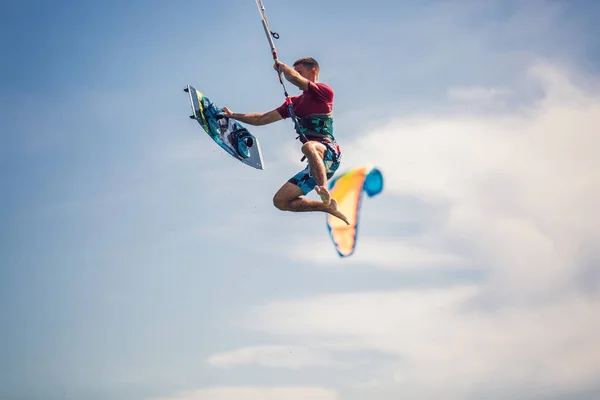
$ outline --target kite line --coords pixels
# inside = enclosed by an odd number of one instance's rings
[[[270,30],[268,23],[264,6],[262,0],[255,0],[261,17],[263,27],[271,49],[272,56],[274,61],[278,61],[278,57],[273,38],[279,39],[279,34]],[[301,142],[305,143],[308,141],[301,129],[293,108],[293,105],[284,83],[281,70],[277,69],[279,80],[283,88],[288,111],[290,118],[293,120],[295,129]]]

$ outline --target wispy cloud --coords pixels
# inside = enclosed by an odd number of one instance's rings
[[[595,316],[600,310],[600,298],[587,299],[577,295],[571,295],[546,304],[517,308],[507,308],[493,312],[471,308],[470,303],[476,299],[482,289],[474,287],[455,287],[449,289],[359,293],[332,295],[289,301],[272,302],[260,307],[256,311],[253,327],[274,334],[344,342],[350,348],[381,352],[396,356],[396,363],[386,363],[388,379],[383,384],[390,388],[401,386],[402,392],[409,398],[438,398],[443,394],[453,398],[465,398],[481,389],[480,384],[486,381],[486,394],[514,388],[542,393],[563,393],[583,387],[592,387],[597,381],[600,368],[600,352],[597,338],[600,334],[600,324]],[[569,323],[563,323],[567,315]]]
[[[265,400],[279,400],[283,399],[296,400],[339,400],[337,392],[325,388],[305,386],[258,387],[250,387],[242,386],[240,387],[219,387],[202,389],[193,391],[176,394],[170,396],[150,399],[148,400],[254,400],[258,399]]]
[[[275,368],[289,368],[294,369],[312,366],[329,366],[334,365],[334,362],[328,353],[320,350],[297,346],[266,345],[268,346],[254,346],[241,348],[226,352],[213,355],[207,360],[210,365],[224,368],[243,365],[256,365]]]
[[[500,115],[422,115],[394,121],[382,128],[367,132],[346,150],[346,161],[358,164],[376,159],[379,167],[386,172],[386,191],[401,196],[408,196],[443,205],[448,211],[447,217],[423,234],[434,248],[443,249],[449,247],[460,250],[459,256],[490,269],[497,284],[525,295],[556,290],[573,284],[573,272],[582,254],[594,251],[590,244],[599,238],[600,214],[595,211],[600,197],[600,161],[594,150],[600,147],[600,94],[575,86],[566,72],[549,65],[537,65],[529,72],[544,94],[538,103],[524,111]]]
[[[448,95],[450,99],[471,102],[479,102],[490,103],[499,98],[508,96],[514,92],[507,88],[486,87],[480,86],[473,86],[471,87],[453,87],[448,89]]]
[[[300,239],[292,247],[283,249],[289,257],[295,260],[334,267],[351,264],[366,264],[371,267],[392,270],[414,270],[426,268],[432,268],[473,267],[468,259],[444,249],[428,248],[426,244],[420,244],[418,240],[408,238],[402,239],[397,237],[383,236],[377,237],[366,236],[358,238],[357,251],[351,257],[343,259],[336,256],[331,241],[314,243]],[[308,247],[312,248],[310,252],[305,251]],[[370,217],[366,215],[365,219]]]

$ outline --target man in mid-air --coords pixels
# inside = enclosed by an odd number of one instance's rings
[[[333,121],[332,116],[334,92],[328,85],[317,81],[320,70],[318,62],[310,57],[305,57],[295,61],[292,68],[279,61],[275,62],[274,67],[276,71],[281,71],[287,80],[304,92],[291,98],[295,115],[298,119],[299,124],[308,141],[303,144],[301,149],[308,162],[307,167],[288,180],[275,194],[273,200],[275,207],[284,211],[302,212],[315,211],[326,212],[340,219],[349,224],[345,215],[339,210],[337,201],[332,198],[327,188],[327,182],[339,167],[341,159],[341,150],[333,135]],[[235,113],[223,106],[224,116],[252,125],[265,125],[290,117],[286,102],[277,108],[265,113],[245,114]],[[312,200],[305,197],[313,188],[320,197],[321,201]]]

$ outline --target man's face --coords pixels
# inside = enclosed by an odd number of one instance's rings
[[[308,68],[301,64],[297,64],[294,68],[301,76],[307,79],[311,80],[314,76],[314,71],[313,73],[314,67],[312,70]]]

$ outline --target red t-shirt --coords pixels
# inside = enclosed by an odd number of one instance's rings
[[[313,114],[327,114],[332,113],[334,93],[331,87],[323,83],[316,83],[309,81],[307,89],[300,95],[292,97],[291,98],[295,114],[299,118]],[[289,118],[289,114],[287,105],[285,102],[276,109],[283,118]]]

